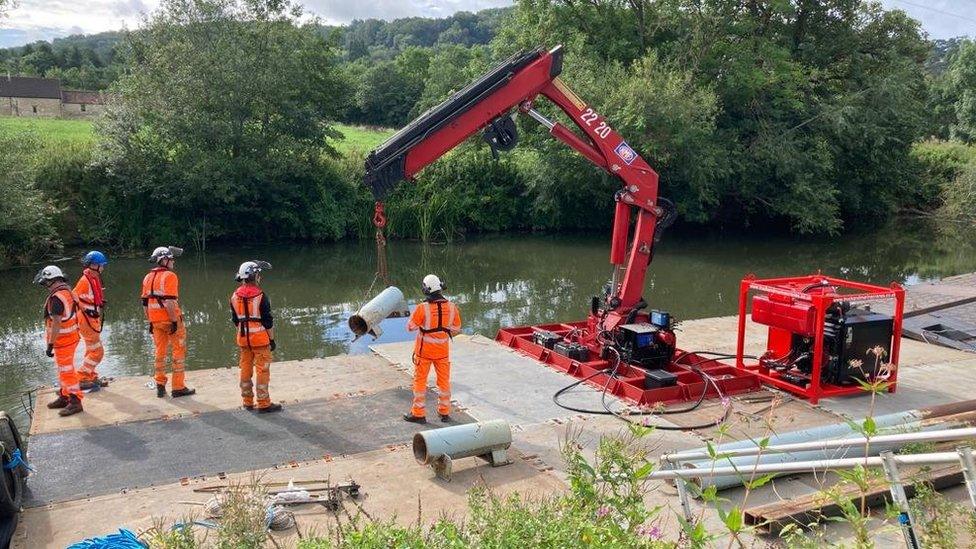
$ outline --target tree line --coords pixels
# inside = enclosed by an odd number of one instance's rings
[[[277,0],[167,0],[137,31],[123,33],[113,52],[115,100],[97,127],[97,145],[47,156],[26,145],[16,149],[34,159],[2,183],[17,187],[42,226],[40,244],[10,244],[26,232],[0,231],[8,262],[32,256],[66,238],[127,248],[158,240],[280,239],[329,240],[368,234],[371,199],[360,183],[364,151],[339,156],[334,122],[399,127],[517,50],[563,43],[567,52],[563,77],[661,173],[661,193],[676,202],[684,224],[828,234],[878,222],[901,211],[935,211],[968,195],[966,174],[976,130],[976,46],[965,40],[934,45],[905,13],[860,0],[766,2],[610,0],[519,0],[515,7],[437,20],[360,21],[346,28],[331,28],[299,18],[297,6]],[[522,146],[493,163],[485,146],[475,138],[426,170],[415,185],[401,185],[389,199],[391,230],[396,236],[447,239],[478,231],[591,229],[607,227],[618,182],[553,140],[532,121],[519,120]],[[538,107],[559,119],[560,114],[540,101]],[[959,146],[943,146],[932,139],[951,140]]]

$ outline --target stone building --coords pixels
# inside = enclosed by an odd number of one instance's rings
[[[62,89],[59,79],[13,76],[0,74],[0,116],[39,117],[88,117],[96,115],[104,111],[105,95],[100,92]]]
[[[62,111],[61,116],[74,118],[94,116],[103,113],[105,108],[104,94],[101,92],[62,89]]]

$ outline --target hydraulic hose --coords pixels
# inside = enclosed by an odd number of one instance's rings
[[[560,402],[560,397],[567,392],[606,371],[602,370],[576,381],[553,394],[552,400],[558,406],[564,409],[575,412],[598,415],[611,415],[625,422],[643,425],[643,422],[632,421],[628,416],[650,416],[669,415],[687,413],[697,409],[704,401],[707,395],[709,383],[714,388],[721,398],[725,398],[718,384],[709,376],[695,366],[711,360],[716,360],[736,358],[735,355],[705,351],[684,352],[677,359],[690,355],[703,355],[715,357],[711,359],[704,359],[690,365],[677,364],[699,375],[704,383],[703,391],[694,404],[683,408],[636,414],[625,414],[612,410],[606,398],[611,380],[617,378],[617,374],[622,362],[618,351],[612,347],[607,347],[615,353],[615,363],[601,392],[601,398],[602,410],[596,410],[573,407]],[[703,429],[717,426],[725,422],[731,413],[731,406],[726,405],[723,415],[715,421],[691,426],[676,427],[656,425],[656,429],[668,431],[683,431]],[[750,355],[745,358],[755,358]]]

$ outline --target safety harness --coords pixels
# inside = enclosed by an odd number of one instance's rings
[[[90,274],[88,269],[84,270],[83,275],[87,281],[91,292],[92,301],[88,302],[80,296],[78,296],[79,303],[85,305],[91,305],[93,308],[84,308],[84,313],[83,318],[90,329],[96,333],[101,333],[104,327],[104,319],[97,330],[92,324],[91,318],[98,318],[104,316],[104,294],[100,278]]]
[[[158,267],[151,270],[152,276],[150,283],[150,289],[149,294],[145,297],[143,297],[143,305],[146,307],[147,319],[149,318],[148,309],[150,306],[150,299],[155,300],[159,309],[165,309],[164,301],[169,300],[177,299],[177,296],[168,295],[157,292],[157,279],[159,275],[170,271],[164,267]]]
[[[437,309],[437,327],[427,328],[420,326],[418,328],[421,333],[421,339],[420,346],[417,352],[418,357],[422,353],[424,344],[427,340],[427,335],[440,332],[447,333],[449,339],[453,340],[453,334],[449,327],[444,325],[444,311],[442,307],[448,301],[442,297],[432,302],[425,302],[423,305],[428,308],[425,311],[425,323],[429,325],[431,318],[431,311],[429,306],[436,303]],[[453,308],[449,308],[450,316],[448,324],[453,324],[454,316],[456,313]]]
[[[250,349],[251,343],[250,339],[251,331],[250,322],[261,322],[260,309],[260,300],[264,294],[262,291],[253,296],[246,296],[236,293],[234,297],[241,300],[243,312],[243,316],[238,316],[238,323],[239,335],[245,338]],[[257,316],[252,315],[252,300],[258,304],[258,312]],[[235,309],[234,314],[238,315]],[[262,325],[262,330],[265,330]]]

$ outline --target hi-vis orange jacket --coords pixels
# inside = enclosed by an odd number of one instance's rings
[[[49,295],[45,303],[44,312],[46,332],[46,341],[51,341],[56,348],[74,344],[79,341],[78,324],[76,300],[71,290],[66,286]],[[61,322],[59,332],[52,341],[51,337],[52,319],[55,314],[51,308],[52,300],[59,300],[63,306],[60,316]]]
[[[165,309],[164,302],[168,300],[177,300],[179,296],[179,283],[176,273],[163,267],[155,267],[144,278],[142,286],[142,299],[147,308],[147,315],[150,323],[171,321]],[[176,306],[176,313],[178,317],[182,314],[177,301]]]
[[[441,359],[449,357],[449,342],[452,337],[460,332],[461,318],[458,307],[445,299],[432,302],[424,302],[417,305],[408,322],[408,330],[420,329],[415,341],[414,356],[418,358],[435,359]]]

